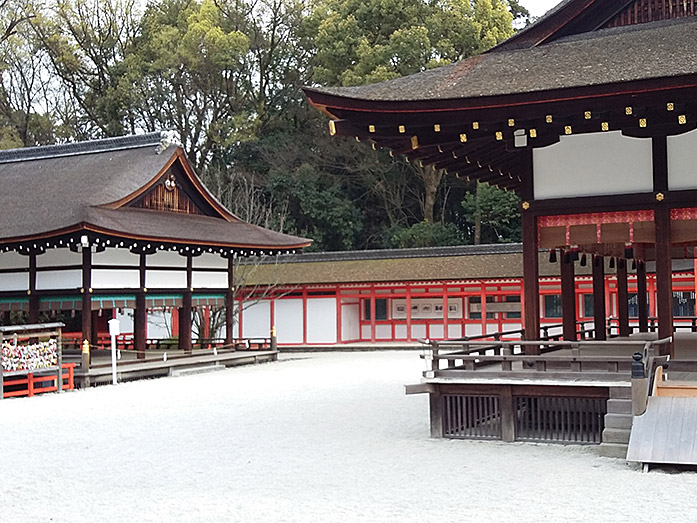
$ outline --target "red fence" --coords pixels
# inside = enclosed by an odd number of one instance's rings
[[[3,398],[13,397],[30,396],[40,393],[58,391],[57,384],[58,375],[57,368],[53,369],[37,370],[36,373],[30,372],[26,373],[10,372],[5,372],[3,376],[7,376],[3,381]],[[62,363],[63,374],[63,390],[74,390],[74,363]]]

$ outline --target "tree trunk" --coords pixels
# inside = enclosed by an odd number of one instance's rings
[[[437,170],[432,164],[424,167],[415,167],[416,172],[422,180],[424,184],[423,215],[425,221],[429,223],[434,223],[434,211],[437,193],[443,174],[443,170]]]
[[[474,227],[474,245],[479,245],[481,242],[481,236],[482,216],[480,202],[480,190],[479,192],[480,183],[476,181],[475,192],[475,202]]]

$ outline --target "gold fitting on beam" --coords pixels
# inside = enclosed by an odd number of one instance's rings
[[[398,130],[399,133],[401,134],[405,133],[405,126],[403,125],[399,125]]]
[[[662,193],[660,192],[656,194],[655,198],[658,202],[662,202],[665,198],[665,195]]]
[[[472,129],[477,130],[478,130],[480,126],[479,127],[479,122],[475,121],[473,122],[472,123]]]
[[[328,122],[329,128],[329,132],[331,136],[337,135],[336,134],[336,126],[335,121],[331,120]]]
[[[411,147],[413,150],[418,148],[419,146],[418,137],[416,136],[412,136],[410,140],[411,146]]]
[[[528,210],[530,207],[530,203],[526,201],[523,201],[521,205],[523,210]]]
[[[509,118],[507,122],[509,127],[514,127],[515,125],[515,119],[511,118]]]
[[[553,116],[550,114],[549,114],[545,116],[545,122],[549,124],[553,123]]]
[[[674,111],[675,107],[673,102],[668,102],[666,105],[667,112],[668,111]]]
[[[628,115],[628,116],[633,114],[633,108],[630,106],[626,106],[625,109],[625,114]]]
[[[585,111],[584,114],[584,118],[588,120],[592,118],[592,112],[590,111]]]
[[[32,291],[31,293],[31,290],[27,290],[27,295],[31,295]]]
[[[463,133],[461,133],[459,139],[460,137],[460,142],[464,143],[467,142],[467,134]]]
[[[496,140],[499,141],[503,140],[503,133],[501,131],[497,131],[495,134]]]
[[[571,135],[573,131],[572,128],[572,126],[568,125],[564,127],[564,133],[567,135]]]
[[[368,127],[368,131],[371,133],[375,133],[376,131],[376,129],[374,125],[369,125]]]
[[[678,116],[678,123],[681,125],[683,125],[687,123],[686,115],[683,114]]]
[[[529,130],[529,136],[532,138],[536,138],[537,136],[537,132],[535,128]]]
[[[441,131],[441,127],[440,124],[434,124],[434,132],[439,132]]]
[[[647,126],[647,119],[645,118],[640,118],[639,121],[639,127],[644,128],[648,127]]]
[[[604,131],[609,131],[609,122],[602,122],[601,125],[601,130]]]

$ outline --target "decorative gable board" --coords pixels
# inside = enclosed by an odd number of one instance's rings
[[[199,193],[185,174],[180,164],[176,161],[160,178],[156,183],[143,194],[130,203],[129,207],[187,214],[205,215],[216,217],[221,217]]]

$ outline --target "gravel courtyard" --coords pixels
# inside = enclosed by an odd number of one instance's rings
[[[591,447],[438,440],[429,439],[426,395],[404,396],[403,384],[418,382],[423,365],[416,351],[283,355],[278,362],[197,375],[137,382],[68,393],[0,401],[1,478],[0,483],[0,522],[182,521],[289,522],[607,521],[651,521],[663,516],[675,521],[697,520],[697,472],[662,469],[646,474],[620,460],[599,457]]]

